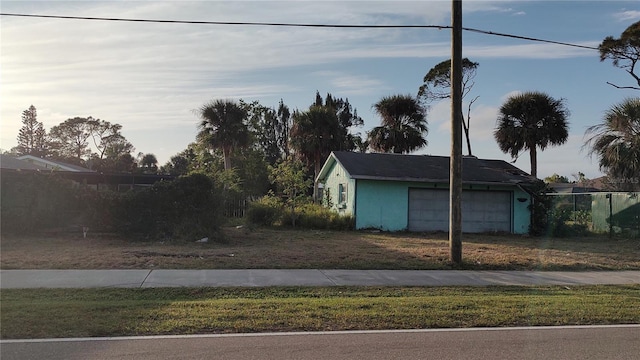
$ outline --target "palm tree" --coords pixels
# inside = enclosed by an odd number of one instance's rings
[[[605,171],[609,176],[623,180],[637,181],[640,176],[640,98],[627,98],[622,103],[614,105],[606,112],[602,123],[589,127],[584,135],[589,137],[584,144],[590,148],[589,155],[598,154],[600,169]]]
[[[140,167],[142,168],[144,173],[153,173],[157,172],[157,167],[158,161],[155,155],[151,153],[148,153],[143,155],[140,162]]]
[[[408,153],[418,149],[427,145],[425,137],[428,131],[425,109],[421,106],[417,99],[409,95],[395,95],[384,97],[374,105],[375,112],[382,118],[381,126],[376,127],[369,131],[368,135],[369,147],[375,151],[399,153]]]
[[[322,164],[332,151],[336,150],[340,150],[344,141],[340,126],[339,120],[335,112],[331,107],[312,105],[307,111],[294,113],[293,118],[293,124],[290,133],[290,137],[291,145],[306,162],[314,165],[314,199],[317,199],[318,188],[315,180],[319,174]]]
[[[246,110],[237,103],[231,100],[215,100],[204,105],[197,110],[197,114],[201,119],[199,126],[199,131],[198,138],[206,143],[209,147],[221,149],[223,153],[225,170],[231,169],[231,154],[233,149],[247,146],[249,142],[249,131],[245,122],[247,115]]]
[[[522,150],[530,150],[531,176],[537,176],[537,147],[543,150],[550,145],[560,145],[566,143],[568,136],[568,122],[569,110],[565,107],[563,99],[555,99],[544,93],[534,91],[511,96],[500,108],[497,127],[494,132],[494,136],[501,150],[505,153],[509,153],[515,161]]]

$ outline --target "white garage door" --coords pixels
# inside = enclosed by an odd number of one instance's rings
[[[503,231],[511,233],[511,193],[503,191],[463,191],[462,200],[462,231],[471,233]],[[413,231],[449,231],[449,190],[421,189],[409,189],[409,205],[408,230]]]

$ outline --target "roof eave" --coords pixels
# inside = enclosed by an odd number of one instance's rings
[[[335,156],[333,152],[331,152],[329,156],[323,165],[318,175],[315,180],[317,182],[322,182],[328,175],[329,170],[334,162],[339,162]]]
[[[361,180],[391,181],[419,182],[426,183],[450,183],[448,178],[439,179],[427,178],[418,178],[396,177],[369,176],[366,175],[354,175],[350,178]],[[524,183],[524,181],[502,182],[480,181],[467,181],[463,180],[463,184],[468,185],[498,185],[515,186]]]

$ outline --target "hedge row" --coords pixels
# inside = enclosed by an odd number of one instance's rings
[[[168,240],[197,239],[204,237],[215,237],[222,222],[221,210],[222,190],[208,176],[197,174],[181,177],[171,182],[159,182],[146,189],[121,193],[94,190],[80,184],[75,184],[54,173],[21,173],[2,177],[2,188],[1,227],[2,233],[24,234],[49,230],[71,230],[75,228],[88,227],[95,231],[109,231],[118,232],[129,236]]]

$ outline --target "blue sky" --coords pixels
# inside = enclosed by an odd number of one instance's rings
[[[0,77],[1,149],[15,147],[22,111],[33,104],[47,129],[75,116],[91,116],[123,125],[123,133],[139,152],[154,153],[162,164],[195,140],[198,120],[192,110],[213,99],[244,99],[275,107],[281,98],[292,109],[306,109],[314,100],[316,91],[348,99],[365,121],[365,126],[354,131],[363,133],[380,123],[371,106],[383,96],[397,94],[416,94],[426,72],[437,63],[450,57],[450,30],[420,29],[335,29],[133,23],[4,17],[0,17]],[[580,171],[592,178],[600,176],[596,159],[590,159],[582,148],[586,127],[599,123],[605,110],[627,97],[640,95],[636,91],[616,89],[605,82],[633,85],[631,77],[608,62],[600,62],[596,51],[466,32],[463,36],[463,56],[480,63],[472,96],[479,96],[471,112],[471,138],[474,155],[483,158],[512,160],[500,151],[493,137],[498,110],[509,95],[522,91],[543,91],[555,98],[564,98],[571,113],[569,142],[539,153],[538,177],[559,173],[568,177]],[[450,25],[451,1],[280,1],[1,1],[1,12],[73,16],[210,21],[388,25]],[[463,26],[473,28],[597,47],[605,36],[617,37],[631,24],[640,20],[640,4],[636,1],[463,1]],[[417,154],[450,155],[449,103],[445,101],[432,105],[427,116],[429,123],[428,145]],[[527,153],[514,164],[526,171],[531,170]]]

